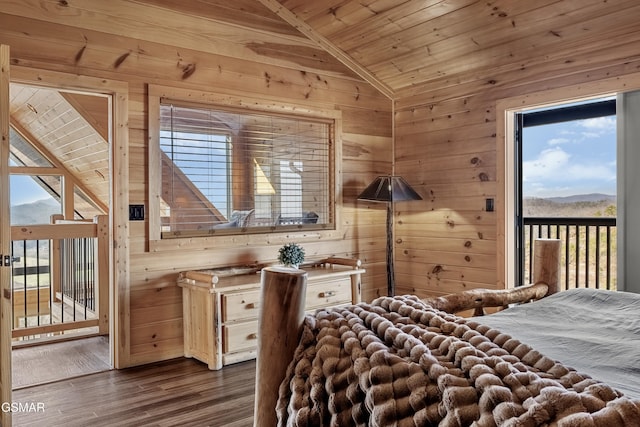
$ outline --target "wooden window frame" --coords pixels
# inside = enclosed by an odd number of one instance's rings
[[[337,240],[342,238],[340,215],[342,203],[341,195],[342,113],[338,110],[292,104],[284,104],[269,100],[202,91],[191,89],[153,85],[149,85],[148,90],[149,148],[148,188],[149,194],[148,218],[149,228],[149,251],[185,249],[200,249],[210,247],[234,247],[240,245],[258,246],[280,244],[294,240],[299,242],[325,240]],[[160,216],[156,214],[160,209],[161,193],[160,140],[160,103],[167,100],[175,102],[181,105],[193,105],[198,107],[228,109],[250,113],[258,113],[315,119],[332,122],[332,144],[329,150],[329,177],[330,183],[329,193],[331,221],[323,227],[312,226],[301,224],[297,225],[273,227],[267,230],[259,229],[234,233],[227,232],[210,234],[198,233],[182,237],[162,238]]]

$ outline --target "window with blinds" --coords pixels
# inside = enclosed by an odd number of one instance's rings
[[[200,106],[182,105],[160,101],[161,194],[160,210],[162,237],[173,237],[202,234],[263,232],[281,228],[326,228],[333,223],[332,203],[331,146],[333,127],[331,121],[304,117],[283,116],[215,109]]]

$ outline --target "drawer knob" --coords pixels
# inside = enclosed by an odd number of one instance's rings
[[[325,292],[321,292],[319,296],[322,298],[331,297],[336,295],[336,291],[323,291]]]
[[[259,303],[257,302],[253,303],[250,303],[246,305],[246,308],[249,309],[258,309],[259,307]]]
[[[254,340],[252,339],[256,339],[258,338],[257,333],[252,333],[247,336],[247,339]]]

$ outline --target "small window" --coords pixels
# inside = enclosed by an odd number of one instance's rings
[[[250,233],[292,229],[324,229],[333,227],[334,221],[333,203],[332,146],[334,127],[332,120],[302,116],[288,116],[187,104],[161,99],[159,105],[159,134],[161,185],[158,211],[152,214],[160,216],[161,238],[204,235]]]

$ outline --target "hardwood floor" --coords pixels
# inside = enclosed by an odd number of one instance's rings
[[[21,427],[34,426],[83,426],[156,426],[161,427],[186,426],[207,426],[252,427],[255,381],[255,360],[227,366],[219,371],[210,371],[205,364],[192,359],[181,358],[123,370],[114,370],[38,386],[13,391],[13,401],[23,404],[45,405],[43,410],[13,414],[13,425]]]

